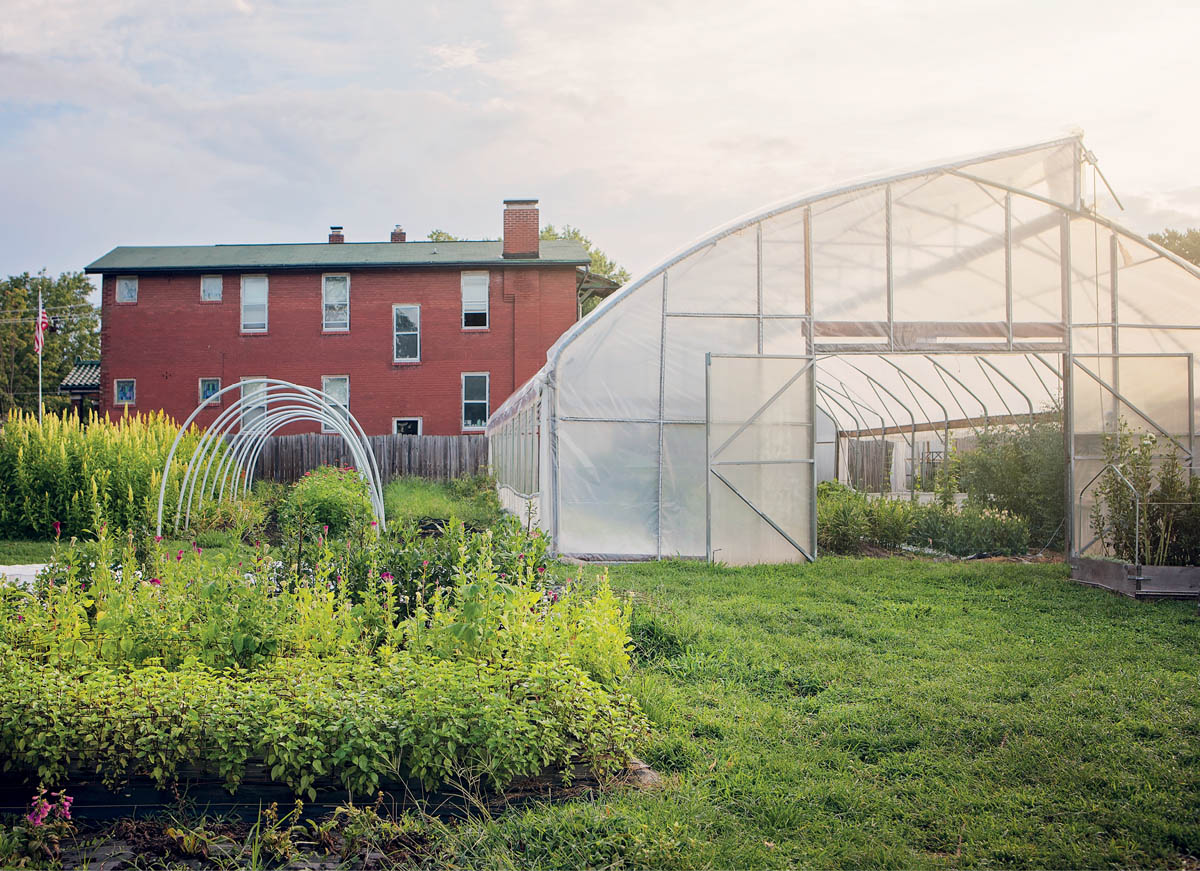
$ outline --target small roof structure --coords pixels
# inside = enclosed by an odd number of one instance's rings
[[[86,274],[222,271],[227,270],[293,270],[418,267],[500,267],[519,263],[522,267],[587,266],[591,261],[583,245],[573,240],[542,240],[538,257],[515,260],[503,257],[502,241],[318,243],[281,244],[228,244],[201,246],[122,246],[115,248],[86,267]]]
[[[59,392],[76,394],[89,393],[98,393],[100,386],[100,360],[82,360],[77,358],[73,367],[59,384]]]

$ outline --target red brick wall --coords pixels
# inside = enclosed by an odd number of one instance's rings
[[[136,378],[136,411],[164,410],[182,422],[197,406],[200,377],[219,377],[223,388],[246,376],[268,376],[320,388],[322,375],[350,375],[350,409],[369,435],[391,432],[394,417],[421,417],[425,434],[461,434],[461,373],[490,372],[490,409],[494,410],[544,363],[546,350],[576,318],[575,268],[515,266],[490,270],[488,330],[462,330],[459,269],[351,270],[349,333],[322,333],[321,272],[272,273],[269,277],[269,332],[244,336],[240,331],[240,273],[224,273],[223,298],[219,303],[201,302],[199,274],[140,275],[137,304],[115,304],[115,277],[104,276],[102,294],[101,409],[116,414],[113,379]],[[393,363],[392,305],[421,305],[421,362]],[[212,422],[221,408],[204,410],[196,421],[204,426]],[[294,425],[280,432],[316,432],[317,424]],[[238,393],[231,390],[222,406],[235,402]]]

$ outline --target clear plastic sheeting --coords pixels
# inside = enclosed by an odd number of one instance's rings
[[[555,343],[545,367],[494,414],[487,428],[504,504],[531,506],[558,553],[603,558],[703,557],[734,563],[805,559],[816,555],[813,524],[815,482],[834,478],[881,491],[910,489],[938,470],[955,439],[991,428],[1061,420],[1068,481],[1066,528],[1076,552],[1096,546],[1088,534],[1089,480],[1102,465],[1104,442],[1123,426],[1156,437],[1160,457],[1174,450],[1190,469],[1195,449],[1196,351],[1200,350],[1200,270],[1098,214],[1098,171],[1079,137],[1070,137],[834,188],[783,202],[721,227],[614,294]]]
[[[762,562],[795,562],[811,559],[815,551],[813,484],[813,362],[812,358],[709,356],[707,368],[708,407],[707,436],[709,507],[709,533],[708,552],[711,559],[731,564],[752,564]]]

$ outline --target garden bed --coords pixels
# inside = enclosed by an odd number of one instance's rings
[[[1072,557],[1070,561],[1071,567],[1071,579],[1080,583],[1105,589],[1136,599],[1165,598],[1187,599],[1200,597],[1200,566],[1162,566],[1144,565],[1140,567],[1132,564],[1109,560],[1084,557]]]

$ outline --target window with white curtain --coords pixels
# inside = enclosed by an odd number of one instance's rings
[[[336,376],[322,376],[322,391],[328,395],[343,411],[348,412],[349,408],[349,375],[338,375]],[[335,432],[336,428],[325,422],[322,422],[322,432]]]
[[[241,377],[240,393],[244,402],[241,408],[240,427],[244,430],[267,414],[267,385],[261,376]]]
[[[485,271],[461,272],[462,316],[462,329],[486,329],[489,325],[489,273]]]
[[[221,275],[203,275],[201,278],[201,301],[206,302],[221,302],[223,295],[223,279]]]
[[[329,331],[348,331],[350,324],[350,303],[349,299],[350,285],[350,276],[345,274],[323,276],[323,329]]]
[[[264,275],[244,275],[241,279],[241,331],[246,332],[266,332],[268,327],[268,278]]]

